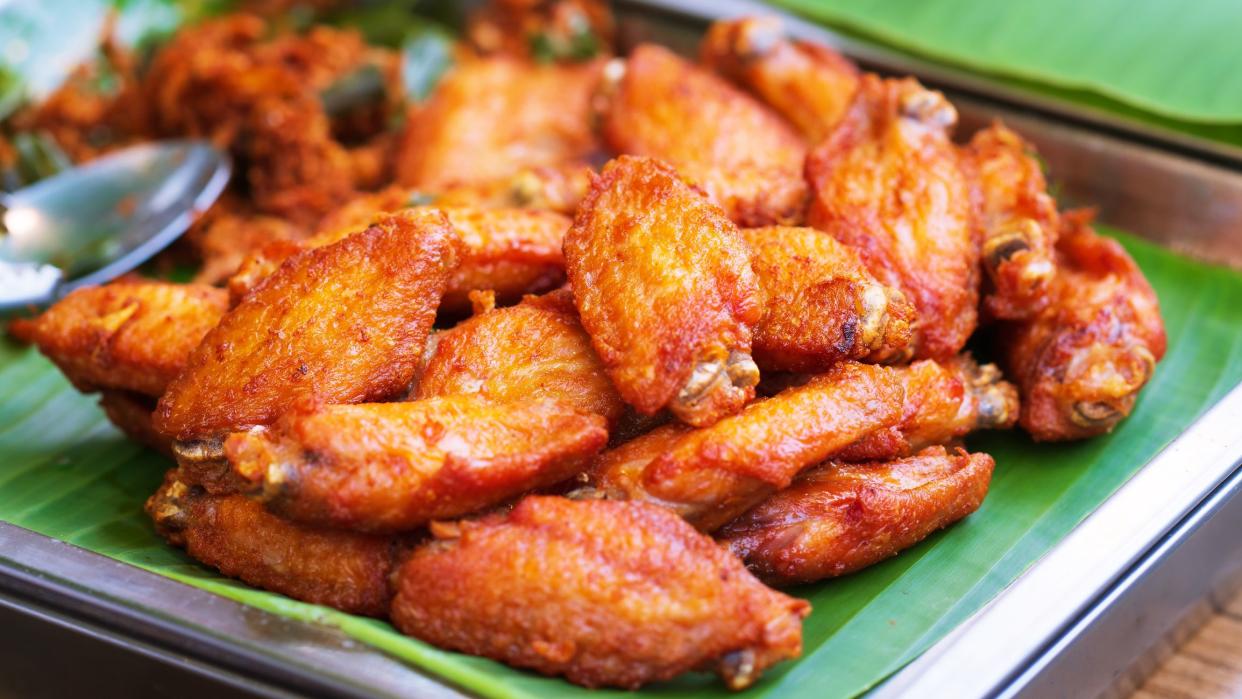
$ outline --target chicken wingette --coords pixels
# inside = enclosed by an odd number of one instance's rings
[[[601,415],[612,425],[618,424],[627,407],[609,379],[578,319],[571,295],[563,289],[541,297],[529,297],[516,306],[489,310],[436,335],[435,346],[421,375],[415,395],[419,399],[450,395],[477,394],[498,402],[516,402],[547,399],[561,402],[583,413]]]
[[[790,388],[770,398],[752,403],[740,413],[698,430],[679,424],[666,425],[599,455],[589,470],[589,488],[607,498],[647,501],[670,508],[704,531],[712,531],[789,484],[799,473],[869,435],[900,424],[903,408],[903,387],[894,369],[845,361],[801,386]]]
[[[938,445],[902,459],[864,463],[830,462],[804,473],[791,485],[731,522],[716,533],[719,540],[746,563],[749,569],[768,584],[784,585],[801,584],[854,572],[890,557],[974,512],[986,496],[994,466],[993,458],[984,453],[951,452]]]
[[[266,511],[260,503],[243,495],[214,495],[179,481],[175,471],[170,472],[163,486],[145,504],[159,534],[172,544],[184,548],[189,555],[231,577],[306,602],[326,605],[350,613],[378,617],[386,616],[391,595],[388,581],[404,543],[399,538],[307,526],[286,521]]]
[[[768,667],[801,653],[801,619],[809,613],[809,604],[763,587],[736,558],[671,513],[645,503],[528,496],[509,513],[432,527],[437,539],[415,550],[395,575],[397,590],[390,617],[399,630],[440,647],[483,656],[591,687],[609,686],[633,689],[695,669],[714,670],[732,690],[751,686]]]
[[[657,158],[674,167],[680,176],[702,189],[739,225],[797,224],[802,218],[807,193],[802,174],[806,148],[800,136],[779,116],[762,103],[711,72],[689,62],[661,46],[642,43],[625,60],[612,63],[605,75],[618,81],[607,88],[601,128],[605,140],[616,153]]]
[[[203,339],[158,404],[155,427],[180,442],[216,441],[227,432],[270,423],[300,400],[311,399],[339,404],[391,398],[407,393],[423,353],[423,346],[448,280],[460,257],[461,241],[441,212],[408,212],[380,217],[375,224],[334,244],[301,252],[291,258],[232,310]]]
[[[229,463],[270,510],[294,520],[375,532],[396,532],[415,529],[432,520],[466,515],[533,489],[553,485],[574,477],[607,441],[606,421],[600,416],[583,414],[561,403],[542,401],[498,403],[475,393],[431,398],[419,401],[294,408],[273,425],[231,434],[223,446]]]

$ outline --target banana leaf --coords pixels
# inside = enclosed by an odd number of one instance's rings
[[[813,17],[928,56],[974,69],[1066,88],[1093,91],[1157,115],[1198,123],[1242,123],[1242,75],[1232,68],[1242,59],[1242,42],[1237,41],[1237,28],[1242,22],[1242,5],[1230,0],[1203,0],[1191,3],[1156,0],[1026,0],[999,2],[980,0],[776,0],[780,4]]]
[[[852,576],[792,590],[813,603],[814,611],[806,621],[804,658],[778,668],[742,696],[852,697],[864,692],[904,665],[987,602],[1053,546],[1242,377],[1242,274],[1188,260],[1134,237],[1119,235],[1154,284],[1162,303],[1171,347],[1132,414],[1112,435],[1069,445],[1034,444],[1016,431],[973,439],[970,448],[992,452],[998,464],[990,495],[975,515],[893,559]],[[78,394],[46,360],[31,349],[0,340],[0,519],[279,615],[337,626],[351,636],[480,695],[509,698],[612,696],[621,692],[587,692],[563,682],[504,667],[490,661],[441,651],[399,634],[383,622],[359,618],[246,587],[201,566],[159,540],[140,509],[170,463],[122,438],[106,421],[91,397]],[[646,689],[643,696],[715,697],[729,694],[710,677],[695,675]]]

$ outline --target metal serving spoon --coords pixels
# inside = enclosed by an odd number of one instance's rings
[[[181,235],[219,196],[231,175],[228,156],[205,141],[158,141],[126,148],[0,197],[0,311],[50,302],[74,289],[111,280],[138,267]]]

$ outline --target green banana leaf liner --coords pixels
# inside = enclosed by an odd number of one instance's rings
[[[1242,147],[1242,72],[1235,69],[1242,61],[1242,43],[1236,36],[1242,21],[1242,3],[1220,0],[1182,3],[1163,0],[942,0],[772,0],[774,4],[844,32],[884,44],[906,53],[990,75],[1016,86],[1154,126]]]

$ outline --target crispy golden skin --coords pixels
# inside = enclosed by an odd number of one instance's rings
[[[763,371],[822,372],[839,361],[849,359],[877,362],[892,361],[907,353],[915,311],[900,291],[882,284],[865,268],[856,251],[819,231],[810,228],[770,227],[741,230],[751,252],[752,265],[766,301],[763,319],[756,328],[753,344],[755,361]]]
[[[688,181],[702,188],[738,225],[757,226],[800,222],[807,194],[802,172],[806,149],[800,137],[782,119],[757,100],[717,76],[656,45],[641,44],[624,63],[624,73],[617,84],[608,87],[602,125],[603,138],[615,152],[658,158],[670,164]]]
[[[202,285],[183,285],[127,278],[104,286],[83,288],[72,292],[36,318],[21,324],[18,335],[33,343],[58,367],[78,390],[88,392],[100,389],[119,389],[155,397],[161,395],[169,383],[180,373],[199,342],[223,318],[227,305],[227,295],[221,290]]]
[[[444,211],[464,242],[466,251],[461,264],[451,277],[441,305],[447,312],[462,312],[470,307],[468,293],[475,290],[489,290],[495,292],[498,301],[505,303],[517,300],[524,294],[543,292],[557,287],[565,281],[563,240],[571,224],[571,219],[555,212],[532,209],[486,209],[445,207]]]
[[[744,411],[705,428],[691,429],[676,425],[663,427],[600,455],[589,470],[591,487],[611,498],[649,501],[672,509],[703,531],[716,529],[791,482],[796,475],[869,434],[898,424],[902,417],[903,393],[899,376],[890,368],[846,362],[798,387],[791,388],[771,398],[750,404]]]
[[[317,233],[302,241],[290,237],[270,241],[249,247],[248,253],[234,269],[228,283],[231,304],[235,306],[253,288],[269,276],[286,260],[302,250],[329,245],[369,226],[380,214],[398,211],[410,206],[411,191],[393,186],[374,193],[361,194],[351,198],[324,216],[319,222]]]
[[[416,207],[414,211],[443,211],[465,245],[460,262],[452,272],[440,303],[441,310],[448,313],[462,313],[470,308],[468,293],[477,289],[494,291],[501,302],[514,302],[526,293],[536,293],[554,288],[564,281],[563,238],[572,221],[555,212],[532,209],[495,209],[444,207]],[[279,243],[262,247],[252,253],[229,281],[230,296],[236,304],[257,284],[272,273],[286,259],[302,249],[311,249],[334,243],[352,232],[363,228],[383,212],[405,209],[412,197],[408,190],[391,188],[376,194],[366,195],[326,218],[322,231],[299,245]]]
[[[957,120],[954,109],[939,93],[928,91],[913,80],[885,80],[869,75],[863,78],[858,97],[843,123],[807,159],[807,173],[814,193],[808,215],[809,224],[858,249],[865,263],[882,283],[901,289],[916,308],[915,356],[948,360],[960,350],[973,331],[977,322],[979,242],[973,212],[970,182],[946,130]]]
[[[889,558],[977,510],[986,495],[994,466],[992,457],[984,453],[948,452],[940,445],[901,460],[855,464],[831,462],[803,474],[792,486],[776,494],[718,531],[717,538],[744,561],[752,572],[770,585],[800,584],[851,573]]]
[[[850,61],[826,46],[787,38],[780,19],[774,16],[746,17],[713,23],[699,48],[703,63],[752,92],[796,126],[809,143],[816,144],[827,138],[845,115],[857,91],[860,78],[859,69]]]
[[[695,669],[714,669],[733,690],[751,685],[767,667],[801,654],[801,619],[809,613],[809,604],[765,588],[732,556],[667,511],[647,504],[528,496],[509,513],[435,529],[439,539],[417,549],[398,571],[391,615],[394,624],[404,632],[443,648],[484,656],[591,687],[612,686],[632,689]]]
[[[1017,387],[1002,379],[999,369],[993,364],[979,365],[967,354],[946,362],[921,360],[907,366],[892,368],[903,384],[905,397],[902,420],[897,425],[871,434],[835,455],[835,459],[846,461],[884,460],[911,455],[929,446],[948,443],[981,429],[1010,429],[1017,421],[1020,409]]]
[[[975,134],[964,151],[979,188],[983,234],[982,259],[990,284],[983,297],[983,308],[989,317],[1005,319],[1029,318],[1048,304],[1051,281],[1055,273],[1054,248],[1059,222],[1055,201],[1047,192],[1045,179],[1033,148],[1012,131],[1000,124],[996,124]]]
[[[572,216],[583,198],[589,190],[595,170],[588,163],[572,161],[563,164],[525,168],[510,176],[488,182],[450,186],[428,196],[437,207],[521,208],[543,209]]]
[[[128,391],[102,389],[99,403],[109,421],[131,440],[171,457],[173,453],[171,440],[154,429],[152,416],[157,401],[154,397]]]
[[[293,519],[377,532],[411,530],[433,519],[463,516],[535,488],[550,486],[573,476],[607,441],[606,421],[600,416],[579,414],[572,407],[550,401],[498,403],[477,394],[432,398],[416,402],[326,406],[288,412],[275,426],[232,434],[225,442],[225,452],[236,472],[262,487],[261,496],[269,508]]]
[[[623,398],[641,413],[653,414],[666,406],[689,424],[704,425],[737,411],[753,397],[759,373],[750,357],[752,328],[762,315],[761,297],[746,247],[734,226],[717,207],[679,179],[672,169],[654,159],[624,156],[607,164],[583,203],[564,243],[567,270],[584,328]]]
[[[1111,431],[1132,409],[1140,389],[1145,385],[1166,350],[1166,337],[1156,294],[1128,253],[1116,241],[1099,236],[1090,227],[1091,212],[1071,212],[1063,215],[1063,225],[1057,245],[1058,267],[1050,305],[1031,320],[1003,325],[998,334],[1007,374],[1018,384],[1022,397],[1021,424],[1037,441],[1079,439]]]
[[[500,57],[465,61],[443,77],[429,100],[409,114],[396,154],[396,179],[400,184],[435,193],[454,185],[484,184],[510,177],[525,169],[585,160],[599,148],[591,126],[591,99],[601,74],[602,63],[598,61],[579,65],[537,65],[512,58]]]
[[[191,557],[245,583],[307,602],[326,605],[352,614],[385,617],[390,601],[389,580],[401,542],[392,537],[318,528],[289,522],[267,512],[260,503],[241,495],[214,496],[179,481],[172,471],[163,485],[145,504],[158,532],[173,545],[184,547]]]
[[[301,398],[343,403],[386,399],[406,392],[414,375],[440,298],[460,255],[460,240],[440,212],[405,212],[380,217],[373,226],[326,247],[304,251],[290,259],[222,319],[192,354],[184,372],[169,386],[156,411],[156,428],[177,440],[201,439],[249,426],[269,423]]]
[[[542,297],[529,297],[517,306],[487,311],[437,335],[435,347],[422,374],[416,393],[418,399],[475,393],[498,402],[518,402],[526,400],[556,400],[582,413],[602,415],[610,425],[616,425],[625,411],[625,404],[607,376],[578,319],[571,295],[566,291],[558,291]]]

